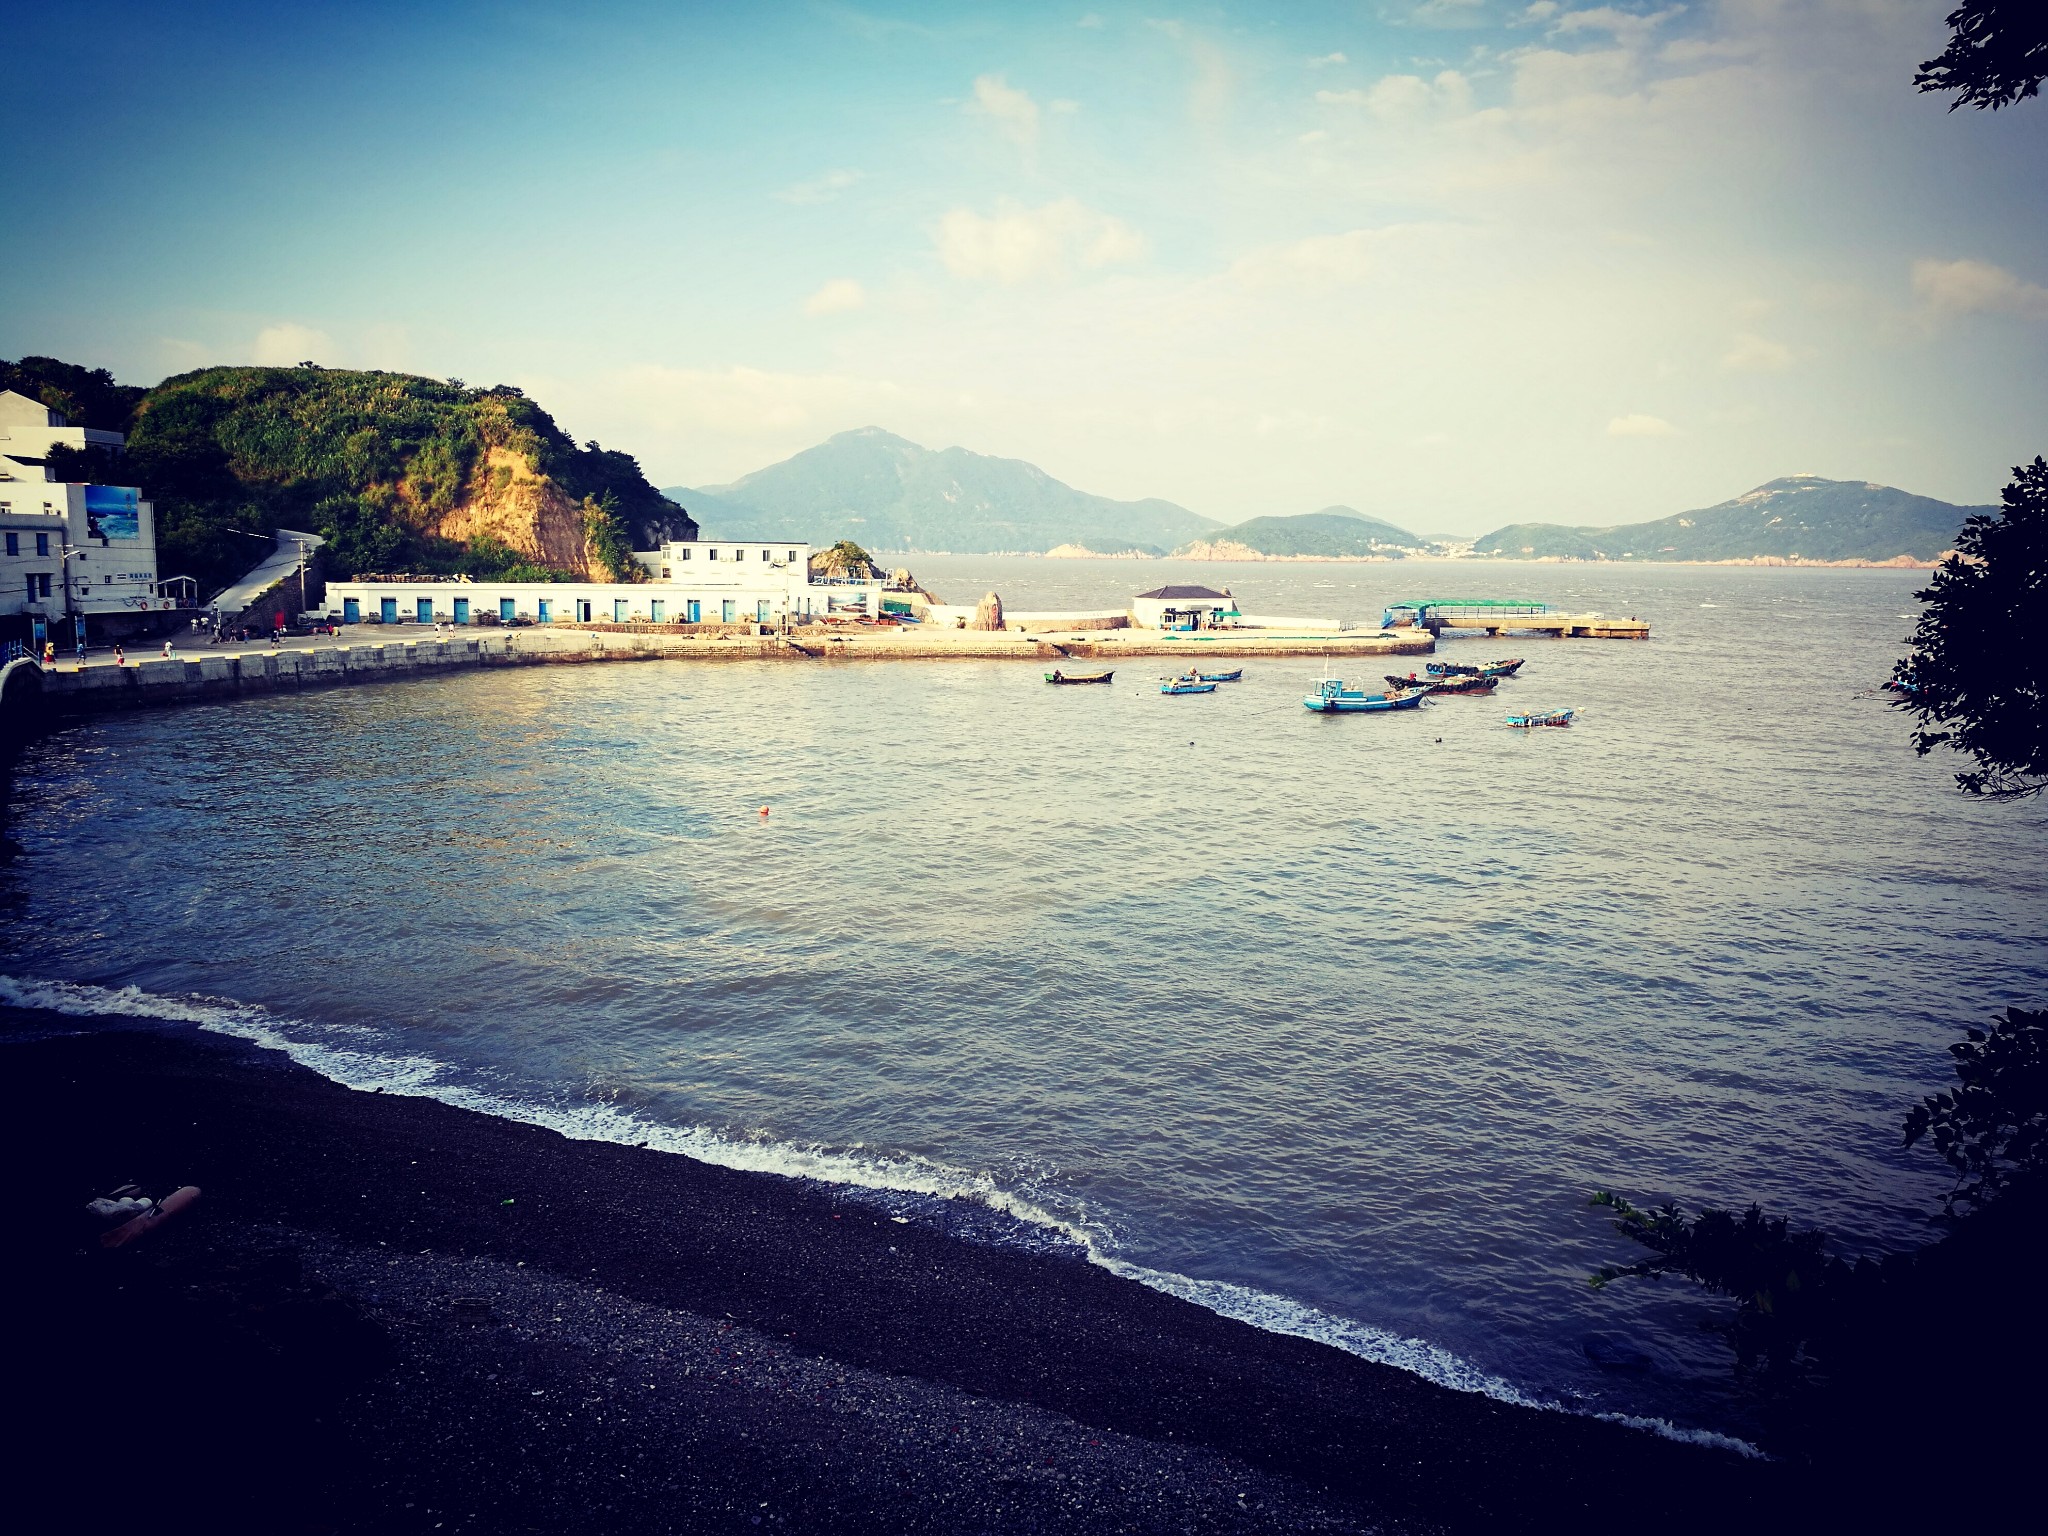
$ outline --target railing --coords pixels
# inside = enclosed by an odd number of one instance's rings
[[[5,665],[16,660],[30,658],[30,653],[25,643],[18,641],[7,641],[0,644],[0,665]]]

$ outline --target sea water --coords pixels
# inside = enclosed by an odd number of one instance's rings
[[[1911,629],[1923,572],[1656,567],[1256,564],[918,557],[907,563],[951,601],[997,589],[1012,609],[1108,606],[1164,580],[1230,586],[1246,610],[1375,622],[1387,602],[1427,596],[1525,597],[1652,620],[1651,642],[1453,639],[1446,654],[1529,658],[1501,691],[1387,716],[1311,716],[1298,702],[1323,669],[1315,657],[1257,661],[1213,696],[1161,697],[1157,657],[1122,661],[1112,687],[1049,689],[1040,662],[649,663],[495,671],[122,716],[74,726],[32,748],[15,773],[3,999],[184,1018],[279,1043],[333,1075],[747,1166],[839,1181],[980,1239],[1053,1241],[1202,1304],[1497,1395],[1740,1435],[1752,1428],[1708,1299],[1675,1282],[1590,1290],[1593,1268],[1638,1256],[1587,1203],[1591,1191],[1763,1206],[1829,1227],[1848,1253],[1922,1242],[1944,1181],[1931,1153],[1900,1146],[1906,1109],[1943,1082],[1959,1027],[2048,994],[2042,810],[1955,794],[1952,760],[1913,756],[1906,721],[1877,689]],[[1511,732],[1507,709],[1577,707],[1570,730]],[[1344,659],[1336,670],[1369,684],[1419,658]]]

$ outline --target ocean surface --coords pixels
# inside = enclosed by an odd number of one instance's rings
[[[1830,1227],[1850,1252],[1921,1241],[1944,1183],[1929,1152],[1899,1146],[1907,1107],[1948,1078],[1947,1046],[1963,1026],[2048,993],[2048,830],[2041,807],[1972,804],[1952,791],[1952,761],[1916,758],[1878,687],[1911,628],[1922,572],[1726,568],[1121,562],[922,556],[917,575],[954,602],[997,589],[1012,609],[1105,606],[1168,579],[1231,586],[1246,610],[1374,621],[1387,601],[1432,594],[1522,596],[1653,620],[1652,642],[1449,640],[1450,655],[1529,657],[1495,699],[1451,698],[1399,716],[1316,717],[1299,707],[1317,660],[1258,661],[1216,696],[1160,697],[1157,660],[1126,663],[1111,688],[1048,689],[1034,663],[655,663],[495,672],[108,718],[33,746],[14,775],[2,1000],[181,1017],[279,1042],[335,1077],[416,1090],[576,1130],[870,1187],[902,1212],[996,1240],[1076,1241],[1116,1269],[1261,1324],[1309,1334],[1481,1391],[1743,1436],[1754,1424],[1711,1323],[1726,1307],[1673,1282],[1590,1290],[1593,1268],[1637,1255],[1586,1202],[1603,1186],[1643,1199],[1760,1203]],[[1577,706],[1573,729],[1519,734],[1501,716],[1516,707]]]

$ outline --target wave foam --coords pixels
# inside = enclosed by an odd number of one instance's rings
[[[432,1098],[451,1105],[556,1131],[572,1139],[648,1147],[736,1170],[770,1173],[869,1192],[935,1201],[970,1201],[1052,1235],[1111,1273],[1268,1332],[1311,1340],[1421,1377],[1439,1386],[1527,1408],[1574,1413],[1584,1411],[1532,1395],[1435,1345],[1233,1282],[1198,1279],[1133,1263],[1108,1252],[1094,1232],[998,1185],[992,1175],[955,1168],[918,1156],[738,1137],[707,1128],[664,1125],[603,1102],[545,1103],[493,1094],[448,1079],[446,1066],[427,1057],[376,1050],[377,1031],[355,1027],[322,1031],[364,1041],[363,1049],[304,1037],[310,1026],[233,999],[152,994],[137,987],[108,988],[82,983],[0,977],[0,1004],[85,1017],[138,1017],[185,1023],[280,1051],[296,1063],[351,1088]],[[1740,1438],[1652,1418],[1604,1411],[1591,1416],[1668,1438],[1760,1458],[1765,1453]]]

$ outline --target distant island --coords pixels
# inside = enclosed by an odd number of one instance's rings
[[[1286,559],[1399,559],[1439,552],[1431,543],[1408,531],[1341,505],[1292,516],[1262,516],[1228,527],[1173,551],[1176,557],[1201,560]]]
[[[1959,506],[1869,482],[1831,480],[1804,474],[1774,479],[1742,495],[1710,507],[1647,522],[1605,527],[1578,527],[1542,523],[1510,524],[1473,542],[1474,556],[1508,559],[1760,564],[1931,565],[1950,548],[1966,517],[1996,510],[1987,506]]]

